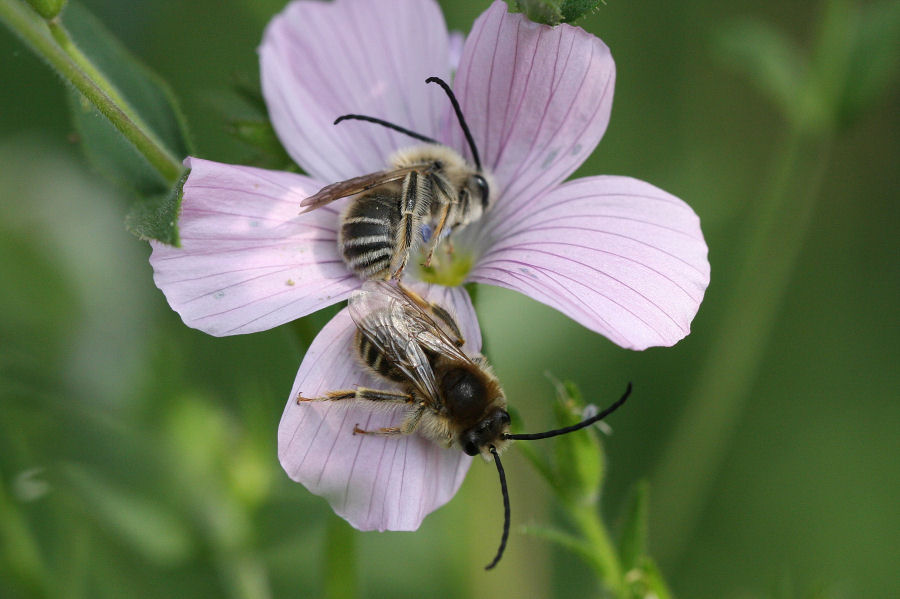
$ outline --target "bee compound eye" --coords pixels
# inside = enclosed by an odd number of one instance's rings
[[[470,456],[476,456],[479,452],[478,447],[472,442],[470,441],[463,444],[463,450],[466,454]]]
[[[474,183],[480,197],[482,208],[486,208],[489,200],[489,195],[490,193],[489,186],[486,179],[481,174],[475,174],[473,177]]]
[[[503,425],[509,425],[511,422],[511,418],[508,412],[504,410],[500,410],[500,419]]]

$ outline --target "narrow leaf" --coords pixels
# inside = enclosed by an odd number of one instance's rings
[[[624,514],[619,543],[619,554],[623,569],[627,572],[638,566],[642,557],[647,554],[648,521],[649,483],[643,479],[633,487],[629,501]]]
[[[806,81],[806,65],[798,50],[787,37],[764,23],[753,20],[737,21],[724,29],[717,37],[716,42],[721,58],[736,70],[741,71],[790,119],[796,118],[795,112],[798,108],[797,98],[801,97]]]

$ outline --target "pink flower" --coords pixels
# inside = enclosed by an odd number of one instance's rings
[[[310,176],[190,159],[180,222],[182,249],[154,244],[151,259],[157,284],[188,325],[218,336],[254,332],[283,324],[348,297],[362,283],[343,265],[336,243],[339,212],[347,199],[299,216],[299,202],[327,184],[383,169],[392,151],[415,144],[400,133],[370,123],[351,121],[332,126],[337,115],[364,113],[401,125],[471,156],[447,98],[427,77],[450,78],[452,60],[443,17],[433,0],[337,0],[332,3],[294,1],[268,25],[260,50],[263,90],[274,127],[289,153]],[[604,42],[575,26],[540,26],[507,11],[505,3],[497,0],[476,22],[464,45],[453,85],[486,168],[494,175],[494,206],[483,219],[454,235],[455,257],[472,261],[464,280],[513,288],[557,309],[622,346],[633,349],[673,344],[687,335],[709,280],[707,249],[695,214],[682,200],[639,180],[615,176],[593,176],[562,183],[594,150],[608,125],[615,74],[614,63]],[[352,435],[354,424],[370,430],[396,422],[396,413],[328,403],[295,403],[299,391],[308,397],[357,385],[390,387],[362,370],[351,350],[352,322],[345,309],[323,328],[303,359],[279,428],[279,458],[288,475],[329,500],[335,511],[359,529],[411,530],[456,493],[471,460],[457,448],[448,450],[414,435],[402,439]],[[462,287],[429,286],[424,294],[456,313],[470,352],[480,349],[480,336],[472,304]]]

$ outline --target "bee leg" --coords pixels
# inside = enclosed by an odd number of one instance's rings
[[[426,409],[424,406],[409,413],[399,427],[386,427],[373,431],[364,430],[355,425],[354,430],[354,434],[365,434],[379,436],[398,436],[407,435],[413,433],[417,427]]]
[[[430,314],[445,324],[447,328],[446,332],[450,334],[454,342],[457,347],[463,347],[465,340],[455,320],[446,309],[435,303],[428,302],[417,293],[398,281],[397,286],[411,301],[424,311]]]
[[[401,217],[398,224],[397,243],[391,262],[392,273],[390,278],[399,280],[408,260],[412,246],[419,231],[423,210],[431,199],[432,195],[426,178],[416,171],[412,171],[404,178],[401,189],[400,204]]]
[[[429,247],[423,266],[428,267],[431,265],[433,254],[439,242],[449,214],[451,206],[449,202],[445,202],[441,211],[441,216],[430,240]]]
[[[395,403],[402,403],[407,404],[414,403],[415,399],[412,395],[397,392],[376,390],[363,387],[357,389],[339,390],[327,392],[324,396],[315,398],[307,398],[298,393],[297,403],[314,401],[318,402],[323,401],[356,400],[381,401]]]

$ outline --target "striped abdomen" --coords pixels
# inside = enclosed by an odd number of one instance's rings
[[[396,229],[400,220],[400,210],[397,192],[390,188],[384,189],[379,188],[356,198],[349,205],[342,220],[339,238],[339,247],[343,258],[348,267],[362,279],[387,279],[390,275],[391,262],[396,250]]]
[[[389,360],[383,354],[360,330],[357,330],[355,337],[355,344],[358,355],[367,366],[376,373],[387,379],[401,383],[405,383],[409,382],[408,377]]]

